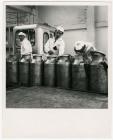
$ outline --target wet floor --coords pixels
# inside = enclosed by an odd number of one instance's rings
[[[85,92],[76,91],[60,89],[56,88],[44,87],[18,87],[14,88],[11,88],[7,89],[6,96],[6,107],[9,108],[74,108],[85,109],[94,108],[92,109],[107,108],[108,106],[108,96],[104,94],[91,93]]]

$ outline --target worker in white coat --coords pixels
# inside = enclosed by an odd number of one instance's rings
[[[91,62],[92,60],[91,52],[93,51],[97,51],[96,50],[93,44],[89,42],[77,41],[76,43],[75,41],[74,50],[76,54],[81,54],[83,57],[85,63],[87,64]]]
[[[31,58],[32,52],[32,46],[30,42],[27,38],[25,33],[21,32],[18,34],[20,40],[21,50],[21,55],[22,59],[24,56],[28,56],[28,58]]]
[[[62,26],[58,26],[55,31],[54,34],[54,36],[51,36],[47,42],[46,43],[44,47],[44,50],[47,55],[58,55],[59,56],[64,54],[65,44],[62,38],[63,33],[64,35],[64,30]]]

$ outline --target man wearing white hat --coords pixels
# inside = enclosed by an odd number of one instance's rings
[[[65,44],[62,38],[63,33],[64,35],[64,30],[62,26],[58,26],[55,31],[54,34],[54,36],[50,38],[49,39],[46,43],[44,47],[44,49],[45,53],[51,55],[56,54],[54,55],[59,55],[59,56],[64,54]]]
[[[25,56],[26,55],[30,56],[31,58],[32,51],[32,47],[30,41],[26,38],[26,34],[22,32],[21,31],[18,35],[21,42],[20,41],[21,45],[21,57]]]
[[[92,43],[88,42],[81,41],[77,41],[76,43],[75,41],[74,50],[76,54],[81,54],[82,55],[85,62],[86,63],[90,63],[92,60],[91,53],[90,55],[91,52],[96,50]]]

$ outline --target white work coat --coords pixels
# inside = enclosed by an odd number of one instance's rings
[[[88,42],[84,44],[86,45],[85,49],[85,53],[86,53],[91,50],[92,51],[96,51],[96,48],[92,45],[94,44]]]
[[[64,54],[65,44],[62,38],[57,39],[55,43],[55,38],[50,38],[46,43],[44,47],[45,52],[48,53],[48,51],[51,51],[49,50],[53,51],[54,54],[59,55],[63,55]],[[57,50],[54,50],[55,45],[57,48]]]
[[[92,62],[92,58],[91,51],[96,51],[96,48],[91,44],[93,43],[89,43],[89,42],[84,45],[86,45],[84,55],[83,53],[83,58],[85,63],[88,64]]]
[[[25,39],[21,42],[21,55],[31,54],[32,52],[32,47],[30,42],[27,38],[23,38]]]

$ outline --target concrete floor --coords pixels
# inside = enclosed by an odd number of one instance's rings
[[[92,108],[96,109],[103,108],[107,108],[108,106],[108,97],[107,95],[92,93],[83,92],[67,90],[60,89],[56,88],[44,87],[20,87],[16,88],[8,89],[6,93],[6,107],[9,108],[76,108],[85,109]]]

